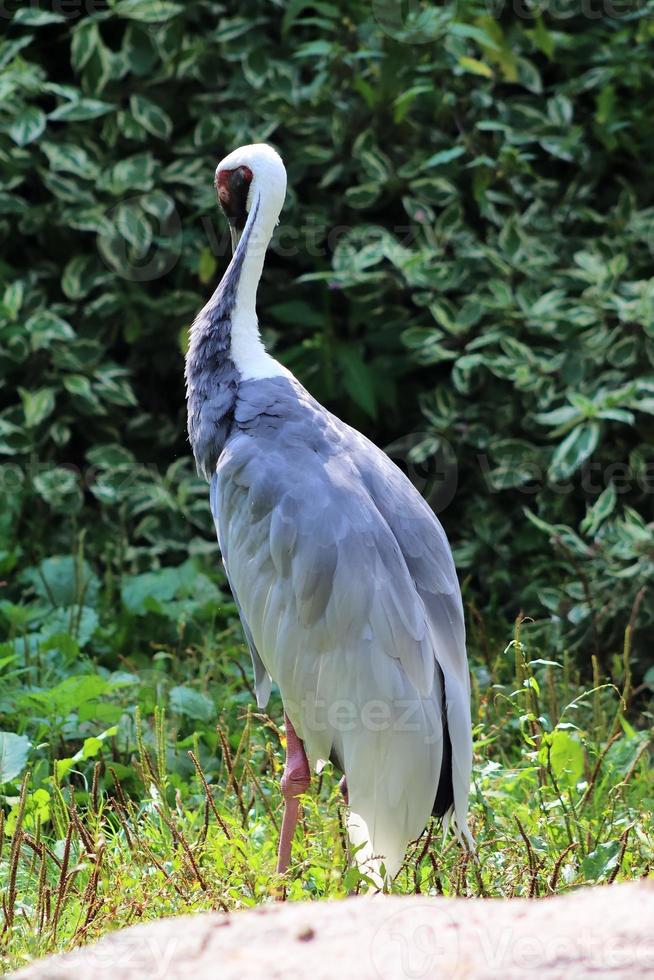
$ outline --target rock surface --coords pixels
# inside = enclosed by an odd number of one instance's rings
[[[255,980],[296,976],[313,980],[445,977],[450,978],[548,978],[654,977],[654,881],[649,881],[580,890],[560,897],[537,900],[452,899],[396,896],[346,899],[340,902],[273,904],[229,914],[209,913],[151,922],[111,934],[90,947],[41,961],[14,975],[12,980],[62,980],[158,978],[165,980]]]

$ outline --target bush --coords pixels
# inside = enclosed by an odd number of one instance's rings
[[[390,3],[250,3],[246,14],[219,3],[112,0],[64,14],[48,4],[23,6],[11,17],[1,49],[0,151],[4,294],[0,311],[0,449],[5,456],[0,575],[66,551],[85,527],[87,555],[115,573],[181,561],[188,552],[214,551],[204,487],[194,477],[185,435],[182,363],[187,326],[225,267],[229,240],[216,211],[211,177],[218,158],[240,143],[270,139],[283,153],[289,172],[289,197],[260,292],[261,319],[268,341],[314,394],[400,457],[443,512],[471,602],[492,620],[524,612],[557,621],[561,640],[609,660],[631,616],[638,627],[633,649],[643,662],[652,634],[654,599],[640,591],[652,582],[651,490],[654,477],[654,281],[651,277],[654,230],[650,4],[569,14],[468,2],[416,9],[406,22]]]

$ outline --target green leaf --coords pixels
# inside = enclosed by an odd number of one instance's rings
[[[24,282],[19,279],[8,285],[5,290],[2,300],[2,305],[7,316],[12,320],[16,320],[22,305],[25,291]]]
[[[37,107],[31,106],[22,110],[14,119],[9,128],[9,133],[14,141],[20,146],[26,146],[40,136],[46,128],[46,117],[44,112]]]
[[[71,63],[78,73],[85,67],[100,42],[98,27],[96,22],[90,19],[82,19],[75,27],[73,33],[71,47]]]
[[[333,42],[326,40],[315,40],[299,45],[292,55],[295,58],[304,58],[325,57],[334,56],[337,52],[338,48]]]
[[[6,66],[10,65],[13,60],[22,49],[31,44],[34,36],[29,34],[10,41],[6,41],[0,44],[0,70]]]
[[[123,369],[115,368],[106,368],[97,371],[95,375],[96,381],[96,388],[103,401],[122,406],[135,406],[137,402],[132,386],[126,377],[126,373]]]
[[[126,467],[130,469],[135,466],[135,459],[133,454],[123,446],[115,444],[110,444],[95,446],[87,452],[87,457],[92,466],[114,470]]]
[[[51,11],[41,10],[31,6],[16,11],[13,17],[12,23],[28,26],[44,26],[56,23],[66,23],[66,18],[64,14]]]
[[[154,190],[151,192],[140,196],[139,200],[139,204],[143,211],[157,218],[163,224],[175,211],[175,201],[173,197],[159,190]]]
[[[132,95],[130,99],[130,108],[135,119],[151,134],[161,139],[165,139],[171,134],[173,126],[171,119],[158,105],[142,96]]]
[[[64,377],[64,386],[68,392],[81,402],[85,408],[89,408],[93,411],[97,411],[101,408],[100,403],[94,391],[88,378],[84,375],[72,374]]]
[[[535,94],[540,94],[542,91],[542,80],[539,71],[533,63],[524,57],[517,58],[519,80],[529,91]]]
[[[345,193],[345,198],[346,202],[351,208],[362,209],[370,207],[375,201],[379,197],[381,189],[379,183],[375,181],[348,188]]]
[[[621,847],[620,840],[614,840],[605,843],[601,843],[581,861],[581,870],[585,881],[597,883],[607,878],[616,865]]]
[[[51,466],[40,470],[33,478],[34,489],[54,512],[70,514],[78,511],[82,503],[82,495],[76,473],[62,466]]]
[[[584,774],[584,749],[580,742],[565,729],[558,728],[550,735],[544,736],[543,744],[539,752],[539,760],[543,766],[547,765],[549,752],[549,761],[559,789],[573,789]]]
[[[452,35],[471,39],[477,42],[480,46],[488,48],[494,51],[501,51],[500,47],[488,32],[479,27],[468,24],[458,22],[450,25],[448,32]]]
[[[48,118],[52,120],[63,121],[83,121],[99,117],[116,110],[116,105],[96,99],[86,98],[80,98],[76,100],[63,103],[50,113]]]
[[[71,325],[52,311],[43,309],[37,312],[28,318],[25,324],[25,328],[31,338],[31,348],[35,350],[48,347],[52,342],[61,341],[71,341],[75,339],[76,335]]]
[[[548,100],[547,109],[549,118],[557,125],[564,127],[569,126],[572,122],[574,111],[572,103],[569,98],[562,94],[558,94]]]
[[[84,740],[83,747],[81,751],[81,757],[85,760],[91,758],[95,758],[101,750],[103,746],[102,739],[92,736]]]
[[[67,264],[63,273],[61,283],[63,291],[69,299],[77,300],[86,297],[93,288],[105,277],[104,270],[99,270],[97,261],[94,256],[84,255],[79,255],[72,258]]]
[[[597,410],[594,417],[609,420],[631,425],[635,425],[635,416],[628,410],[615,407],[616,408],[608,408]]]
[[[167,182],[184,184],[188,186],[195,187],[205,171],[205,165],[203,160],[198,158],[188,159],[181,158],[176,160],[165,168],[162,172],[161,176],[163,181]]]
[[[463,56],[458,59],[458,63],[465,71],[488,78],[493,78],[493,71],[491,67],[483,62],[473,58],[465,56]]]
[[[553,455],[548,474],[550,480],[554,481],[566,479],[576,471],[586,459],[592,455],[599,441],[600,427],[595,421],[576,426],[556,449]]]
[[[586,515],[580,526],[580,530],[585,533],[590,535],[594,535],[602,524],[611,514],[615,508],[617,500],[616,488],[612,482],[599,496],[594,504],[588,508]]]
[[[23,816],[23,828],[32,831],[37,827],[42,827],[50,819],[51,813],[50,805],[51,799],[50,794],[44,788],[37,788],[34,792],[28,793]],[[5,834],[10,837],[14,834],[18,820],[20,804],[16,803],[11,809],[5,825]]]
[[[112,690],[112,685],[102,677],[94,674],[84,674],[75,676],[69,676],[53,687],[43,691],[30,691],[23,694],[20,700],[24,706],[35,705],[40,705],[52,714],[64,716],[73,711],[79,710],[82,705],[94,702],[101,696]]]
[[[206,695],[186,686],[177,686],[171,689],[169,697],[171,709],[174,713],[183,715],[194,720],[209,722],[216,717],[216,707],[213,701]]]
[[[54,607],[68,606],[82,603],[91,605],[97,596],[99,588],[99,580],[87,562],[77,562],[71,555],[48,557],[38,567],[28,569],[25,574],[38,596]]]
[[[23,407],[25,422],[28,428],[33,428],[41,424],[53,411],[55,406],[55,390],[52,388],[44,388],[34,391],[29,391],[26,389],[19,387],[19,392]]]
[[[119,0],[112,3],[114,13],[121,17],[145,23],[163,23],[182,13],[184,9],[182,5],[164,0]]]
[[[465,154],[465,147],[455,146],[451,148],[439,151],[427,159],[422,165],[422,169],[426,169],[444,165],[456,159]]]
[[[533,33],[533,37],[537,47],[546,55],[549,60],[552,60],[555,48],[554,36],[547,29],[541,16],[537,16]]]
[[[123,238],[137,249],[140,255],[145,255],[152,242],[152,228],[150,222],[144,212],[140,201],[132,203],[128,202],[119,204],[112,215],[117,229]]]
[[[68,172],[87,180],[95,180],[100,172],[97,164],[82,147],[72,143],[44,141],[40,146],[48,158],[49,165],[52,170]]]
[[[365,173],[375,181],[383,185],[389,179],[390,173],[390,165],[388,160],[379,151],[375,151],[368,149],[363,149],[358,154],[358,159]]]
[[[578,408],[574,406],[563,406],[548,412],[538,413],[534,414],[534,420],[540,424],[557,427],[561,425],[566,425],[573,420],[580,419],[580,412]]]
[[[129,611],[138,615],[144,615],[152,611],[159,611],[160,605],[172,599],[176,594],[182,583],[179,571],[173,568],[167,568],[162,570],[129,577],[124,583],[121,591],[123,603]]]
[[[41,627],[41,634],[45,639],[72,635],[81,649],[91,640],[99,625],[99,616],[95,609],[89,606],[74,606],[72,613],[70,608],[66,607],[55,609],[46,617]],[[69,513],[70,507],[70,501],[66,500],[65,505]],[[56,487],[54,493],[58,492],[61,487]]]
[[[119,161],[106,173],[101,178],[100,183],[101,189],[106,189],[116,195],[121,195],[127,192],[150,190],[153,185],[153,179],[155,171],[155,161],[150,153],[141,153]]]
[[[0,784],[12,781],[22,774],[25,767],[32,744],[26,736],[0,730]]]

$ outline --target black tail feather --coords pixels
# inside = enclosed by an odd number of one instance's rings
[[[447,719],[447,705],[446,701],[444,679],[441,674],[443,686],[442,715],[443,731],[443,748],[441,768],[432,814],[436,817],[442,818],[450,809],[454,803],[452,768],[452,748]]]

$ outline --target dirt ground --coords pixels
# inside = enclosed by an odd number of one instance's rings
[[[145,923],[107,936],[94,945],[63,956],[51,957],[13,975],[13,980],[88,980],[151,978],[162,980],[255,980],[296,977],[313,980],[399,978],[553,978],[654,977],[654,880],[575,891],[564,896],[537,900],[498,900],[379,896],[347,899],[339,902],[273,904],[230,914],[210,913]]]

